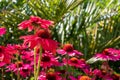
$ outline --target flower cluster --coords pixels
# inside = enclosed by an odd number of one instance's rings
[[[55,40],[52,39],[51,31],[48,27],[53,25],[53,21],[43,19],[39,17],[35,16],[31,16],[29,20],[26,20],[20,23],[18,28],[22,30],[28,28],[28,31],[34,31],[34,34],[30,35],[25,35],[20,37],[23,41],[23,43],[21,44],[9,44],[6,46],[0,46],[0,68],[5,70],[3,70],[4,73],[11,72],[13,73],[10,73],[15,75],[13,76],[17,76],[17,79],[20,80],[20,78],[24,80],[24,79],[28,79],[29,80],[32,78],[34,78],[34,80],[97,80],[101,79],[106,80],[118,80],[120,79],[120,75],[116,73],[115,72],[109,65],[108,61],[116,61],[120,60],[120,50],[119,50],[112,48],[104,49],[101,53],[97,53],[92,57],[98,60],[102,61],[102,63],[100,67],[98,68],[94,68],[84,59],[84,55],[82,52],[75,50],[74,45],[70,44],[72,43],[67,43],[62,46],[60,46],[60,43]],[[4,33],[5,35],[6,30],[5,28],[0,28],[0,35],[1,37]],[[13,77],[10,78],[14,79]]]

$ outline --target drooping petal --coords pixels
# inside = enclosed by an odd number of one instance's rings
[[[4,62],[0,62],[0,67],[2,67],[6,64]]]
[[[58,49],[57,52],[58,54],[65,55],[66,53],[67,52],[62,49]]]
[[[27,20],[24,21],[17,25],[20,26],[17,28],[22,30],[27,28],[30,24],[31,23]]]
[[[53,21],[46,20],[42,19],[44,20],[41,20],[41,24],[42,22],[41,27],[47,29],[48,29],[49,26],[53,24]]]
[[[3,61],[4,57],[4,54],[0,54],[0,61]]]
[[[54,53],[56,52],[56,50],[58,43],[55,41],[51,39],[42,39],[42,43],[41,44],[44,50],[46,50],[50,51]]]
[[[37,45],[37,40],[35,36],[33,35],[29,35],[25,36],[22,36],[19,38],[24,40],[23,45],[24,47],[28,47],[33,48]]]
[[[80,52],[76,50],[73,50],[74,53],[77,53],[75,54],[81,56],[84,55]]]

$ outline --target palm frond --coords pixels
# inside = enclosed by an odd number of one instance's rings
[[[80,50],[81,51],[85,54],[85,57],[92,56],[95,52],[99,52],[105,48],[110,47],[117,47],[117,44],[119,44],[119,35],[120,35],[117,30],[118,30],[119,26],[118,27],[118,23],[119,22],[115,23],[116,19],[119,19],[118,14],[118,5],[120,4],[117,5],[112,8],[110,8],[113,3],[111,3],[114,1],[110,0],[113,1],[109,3],[108,2],[109,6],[107,4],[104,9],[97,5],[95,5],[99,2],[89,1],[80,5],[75,9],[71,12],[65,15],[67,16],[58,24],[54,30],[55,35],[57,35],[57,40],[59,40],[63,44],[68,42],[74,44],[76,49]],[[102,25],[98,25],[102,23],[104,24]]]

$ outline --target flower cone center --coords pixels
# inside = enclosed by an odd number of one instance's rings
[[[86,76],[81,76],[79,80],[91,80],[90,77]]]
[[[109,50],[107,49],[106,48],[103,52],[103,54],[108,55],[110,54]]]
[[[28,72],[28,69],[22,69],[23,72]]]
[[[78,59],[74,57],[69,60],[73,63],[78,63]]]
[[[42,56],[42,61],[45,62],[49,62],[50,61],[50,57],[48,56],[44,56],[43,58]]]
[[[1,46],[0,48],[0,53],[2,53],[3,52],[3,48]]]
[[[31,20],[32,25],[36,27],[39,26],[41,25],[37,23],[40,21],[39,18],[35,18]]]
[[[49,80],[57,80],[56,77],[55,73],[51,72],[50,72],[46,75],[46,79]]]
[[[73,47],[71,44],[65,44],[63,48],[65,51],[69,52],[73,51],[74,48]]]
[[[22,67],[23,65],[23,63],[22,62],[18,62],[15,64],[19,66],[17,67]]]
[[[48,31],[43,29],[44,30],[40,30],[37,32],[37,36],[42,38],[46,38],[46,39],[50,38],[50,33]]]

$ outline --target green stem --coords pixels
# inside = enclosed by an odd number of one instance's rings
[[[17,72],[17,80],[20,80],[20,73],[18,69]]]
[[[11,74],[11,80],[14,80],[13,73],[12,71]],[[11,59],[11,63],[14,63],[13,60],[14,59]]]
[[[34,49],[34,79],[37,80],[36,77],[36,46]]]
[[[39,73],[41,60],[42,56],[42,47],[40,46],[39,58],[37,68],[36,78],[37,78]]]
[[[20,74],[18,62],[19,62],[18,53],[16,54],[17,62],[17,80],[20,80]]]
[[[2,80],[4,80],[4,69],[3,68],[1,69],[2,73]]]
[[[13,73],[12,71],[11,74],[11,79],[14,80]]]
[[[68,54],[66,54],[67,64],[66,66],[67,71],[70,71],[68,70],[69,69],[68,60],[69,60],[69,55]],[[67,79],[69,74],[66,74],[65,77]],[[69,73],[69,72],[68,72]]]
[[[17,67],[17,80],[20,80],[20,75],[19,66],[18,61],[19,63],[19,55],[17,51],[16,55],[17,65],[16,63]]]

